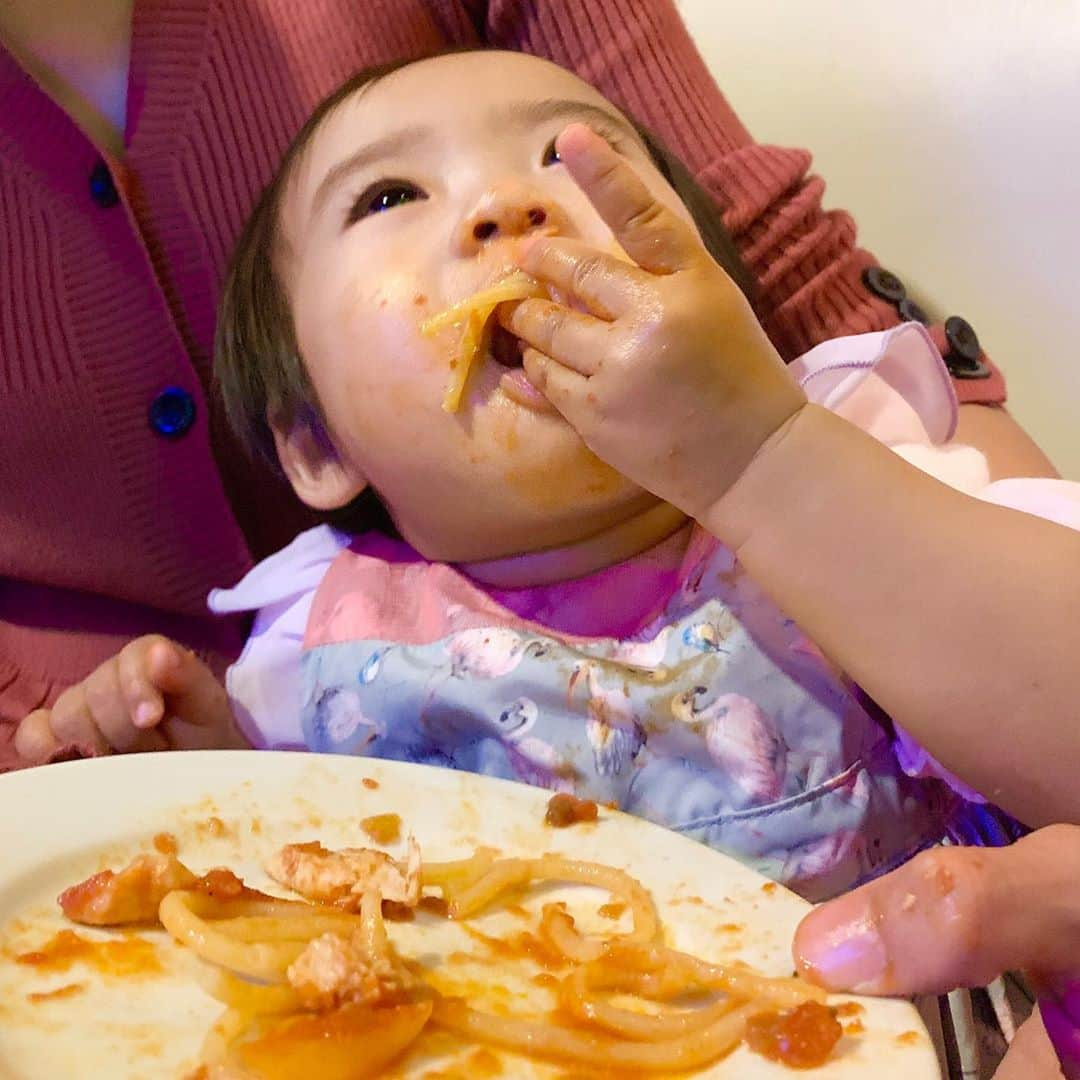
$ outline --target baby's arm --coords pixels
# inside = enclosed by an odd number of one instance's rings
[[[1080,756],[1080,533],[958,492],[934,480],[846,422],[823,409],[809,405],[769,440],[733,487],[702,515],[702,523],[736,549],[746,569],[834,660],[941,762],[986,796],[1034,826],[1057,820],[1080,821],[1080,794],[1073,775]]]
[[[16,750],[27,762],[45,762],[64,745],[74,745],[93,753],[131,752],[170,749],[242,748],[248,746],[235,725],[225,690],[207,666],[186,648],[160,635],[150,635],[134,640],[79,683],[63,692],[51,708],[38,709],[21,721],[15,736]]]
[[[526,370],[595,452],[637,483],[689,513],[737,552],[745,567],[783,609],[886,710],[949,769],[1032,826],[1055,820],[1080,821],[1080,788],[1073,776],[1080,753],[1080,534],[955,492],[904,461],[847,422],[805,401],[757,325],[749,306],[704,250],[684,221],[655,200],[622,158],[585,129],[576,126],[559,137],[560,157],[636,264],[632,267],[569,240],[542,238],[525,252],[521,265],[584,301],[591,314],[543,301],[524,301],[506,319],[527,343]]]

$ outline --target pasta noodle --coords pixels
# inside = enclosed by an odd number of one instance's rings
[[[225,1007],[203,1042],[201,1076],[292,1080],[314,1075],[330,1080],[376,1076],[410,1049],[429,1025],[462,1038],[566,1067],[625,1070],[635,1075],[681,1072],[706,1066],[731,1051],[747,1034],[778,1029],[792,1017],[820,1060],[826,1059],[841,1030],[821,991],[795,979],[770,979],[741,964],[716,965],[666,946],[653,898],[640,882],[619,868],[548,854],[533,858],[504,858],[482,847],[466,860],[424,863],[411,837],[407,867],[382,855],[367,861],[371,874],[340,901],[351,910],[323,903],[272,898],[241,885],[217,894],[208,886],[229,872],[216,870],[166,894],[159,904],[159,923],[203,962],[198,978],[205,991]],[[413,905],[425,907],[422,889],[437,889],[450,919],[461,922],[498,907],[534,885],[554,882],[589,886],[607,892],[629,915],[630,929],[602,934],[582,932],[564,903],[543,903],[537,937],[520,935],[537,948],[522,954],[560,974],[544,973],[555,992],[556,1011],[541,1016],[490,1014],[435,986],[422,965],[399,956],[386,928],[379,880],[415,888]],[[291,847],[293,863],[301,862],[303,888],[316,894],[342,865],[339,854],[314,844]],[[465,926],[468,933],[490,947],[512,944]],[[109,896],[120,914],[130,909],[123,896]],[[96,903],[94,918],[107,917],[107,908]]]
[[[287,931],[295,929],[295,915],[291,902],[260,902],[260,910],[278,910],[277,924],[265,940],[246,941],[212,923],[226,923],[236,906],[215,899],[205,894],[188,890],[177,890],[166,895],[159,908],[159,919],[169,933],[203,959],[244,977],[274,983],[284,982],[289,965],[304,951],[309,940],[322,932],[313,930],[309,937],[288,939]],[[316,912],[299,918],[320,923],[327,917]]]
[[[741,1040],[745,1022],[755,1010],[754,1004],[741,1005],[702,1029],[662,1042],[646,1043],[613,1039],[583,1031],[559,1027],[546,1023],[485,1014],[471,1008],[459,1000],[443,999],[436,1002],[432,1019],[439,1026],[505,1049],[597,1068],[633,1069],[639,1072],[669,1072],[701,1067],[728,1053]]]
[[[466,859],[448,862],[431,862],[422,865],[421,880],[425,887],[435,887],[441,889],[445,896],[454,888],[463,888],[475,881],[490,869],[496,858],[496,852],[492,849],[482,847],[475,850],[473,855]]]
[[[446,388],[442,404],[444,410],[451,413],[458,411],[470,371],[484,344],[486,330],[491,317],[501,303],[517,301],[535,297],[546,298],[548,293],[535,279],[521,271],[516,271],[489,287],[426,320],[420,327],[422,335],[430,337],[448,328],[460,328],[461,336],[456,355],[450,360],[451,376]]]

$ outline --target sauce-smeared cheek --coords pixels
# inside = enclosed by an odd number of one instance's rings
[[[395,357],[402,349],[412,354],[422,347],[419,343],[419,325],[425,316],[428,303],[427,295],[418,285],[416,278],[410,275],[383,277],[374,289],[370,284],[356,281],[344,288],[335,306],[335,316],[338,326],[344,328],[349,344],[355,349],[371,350],[385,358]]]
[[[522,441],[515,418],[511,415],[503,414],[495,417],[491,425],[491,441],[494,447],[494,452],[506,459],[513,459],[521,447]],[[476,455],[477,460],[483,455]]]
[[[412,415],[430,399],[437,408],[445,375],[441,359],[434,348],[420,336],[419,327],[428,303],[427,293],[418,288],[415,278],[403,276],[382,281],[374,288],[356,283],[345,290],[337,305],[338,324],[342,329],[336,362],[346,368],[344,392],[348,395],[363,395],[379,414]]]
[[[602,504],[616,497],[626,488],[627,482],[618,472],[599,459],[568,426],[561,430],[563,422],[554,418],[537,427],[525,422],[517,408],[491,409],[487,414],[487,433],[479,444],[486,444],[484,457],[493,457],[502,481],[510,493],[541,513],[559,512],[576,505]]]
[[[614,496],[625,487],[626,481],[618,472],[602,461],[583,445],[559,456],[559,461],[534,461],[508,467],[502,472],[506,485],[541,510],[556,510],[581,502],[602,502],[608,497]]]

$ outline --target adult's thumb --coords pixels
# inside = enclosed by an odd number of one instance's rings
[[[873,994],[941,993],[955,988],[985,985],[1005,970],[1026,969],[1038,989],[1042,1020],[1068,1080],[1080,1080],[1080,826],[1056,825],[1041,829],[1006,849],[941,848],[921,854],[900,869],[814,910],[797,928],[793,949],[796,964],[806,978],[827,988]]]
[[[1009,847],[997,849],[949,847],[924,852],[898,870],[817,908],[800,923],[794,942],[795,963],[807,978],[831,989],[878,994],[937,993],[963,986],[983,985],[1005,970],[1023,968],[1049,975],[1080,974],[1080,826],[1055,825],[1040,830]]]

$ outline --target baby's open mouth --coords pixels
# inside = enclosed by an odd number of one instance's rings
[[[522,368],[524,343],[499,323],[494,323],[490,329],[490,340],[489,347],[492,358],[501,365],[508,368]]]

